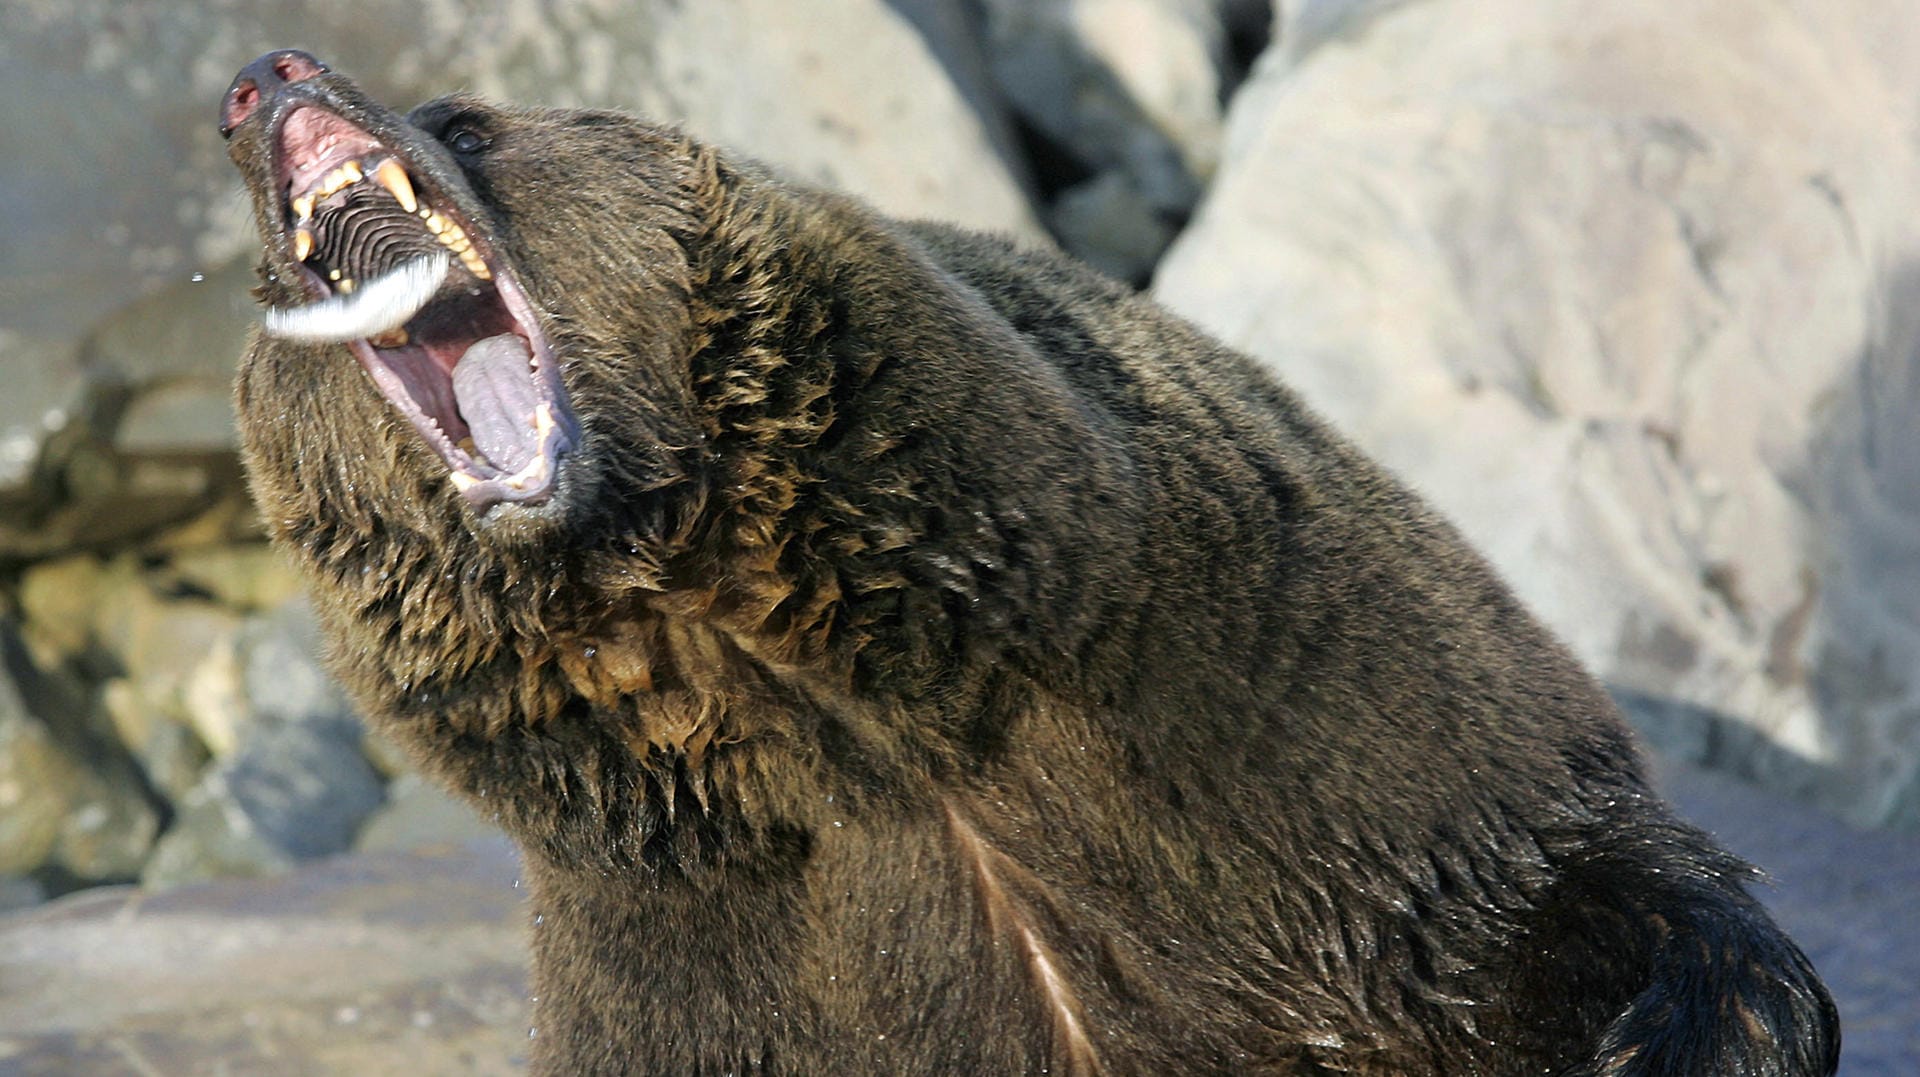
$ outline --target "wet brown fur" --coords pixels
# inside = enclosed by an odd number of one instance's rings
[[[457,188],[544,311],[585,436],[549,506],[473,514],[439,464],[342,349],[256,339],[238,378],[240,425],[259,508],[308,576],[340,676],[377,726],[516,838],[531,886],[538,1073],[1428,1073],[1816,1073],[1835,1047],[1830,1005],[1811,970],[1741,889],[1751,873],[1653,798],[1614,707],[1452,531],[1255,366],[1137,295],[1061,258],[936,225],[898,223],[837,195],[792,184],[680,134],[613,113],[504,109],[460,97],[417,109],[411,134],[339,79],[340,98]],[[456,120],[490,135],[485,153],[460,159],[429,141]],[[1708,968],[1725,1016],[1661,977]],[[290,299],[275,254],[264,265],[266,299]],[[1769,1062],[1753,1030],[1803,1048]]]

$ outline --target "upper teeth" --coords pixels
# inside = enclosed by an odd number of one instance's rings
[[[420,202],[403,165],[393,156],[382,159],[372,172],[373,178],[390,193],[406,212],[417,214],[439,243],[455,254],[469,273],[481,280],[491,280],[491,272],[462,229],[455,223]],[[364,180],[368,174],[359,160],[348,160],[325,175],[315,187],[290,201],[297,222],[303,225],[312,219],[316,203]],[[304,261],[311,255],[315,245],[311,233],[303,227],[294,234],[294,254],[297,261]]]

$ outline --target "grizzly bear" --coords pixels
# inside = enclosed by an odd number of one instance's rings
[[[456,95],[396,115],[308,54],[281,50],[241,71],[220,114],[264,239],[258,296],[267,310],[238,373],[237,410],[254,497],[274,537],[305,571],[338,674],[373,723],[517,840],[531,892],[535,1071],[545,1074],[1827,1074],[1836,1067],[1838,1021],[1814,969],[1745,890],[1754,873],[1657,799],[1610,699],[1446,524],[1258,367],[1144,298],[1062,257],[936,224],[900,222],[679,133],[617,112],[510,108]]]

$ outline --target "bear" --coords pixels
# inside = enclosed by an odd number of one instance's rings
[[[280,49],[243,68],[222,100],[220,121],[261,232],[260,325],[241,360],[235,395],[244,461],[261,518],[306,578],[336,673],[371,722],[514,838],[531,894],[532,1069],[540,1074],[1832,1074],[1838,1017],[1813,967],[1747,891],[1757,873],[1677,817],[1651,790],[1631,734],[1604,692],[1450,526],[1259,367],[1131,290],[1056,254],[929,222],[901,222],[676,130],[614,111],[508,107],[457,94],[397,115],[309,53]]]

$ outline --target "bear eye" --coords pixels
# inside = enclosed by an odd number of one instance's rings
[[[451,129],[442,137],[445,144],[456,153],[467,155],[474,154],[486,148],[490,140],[472,128],[463,126]]]

